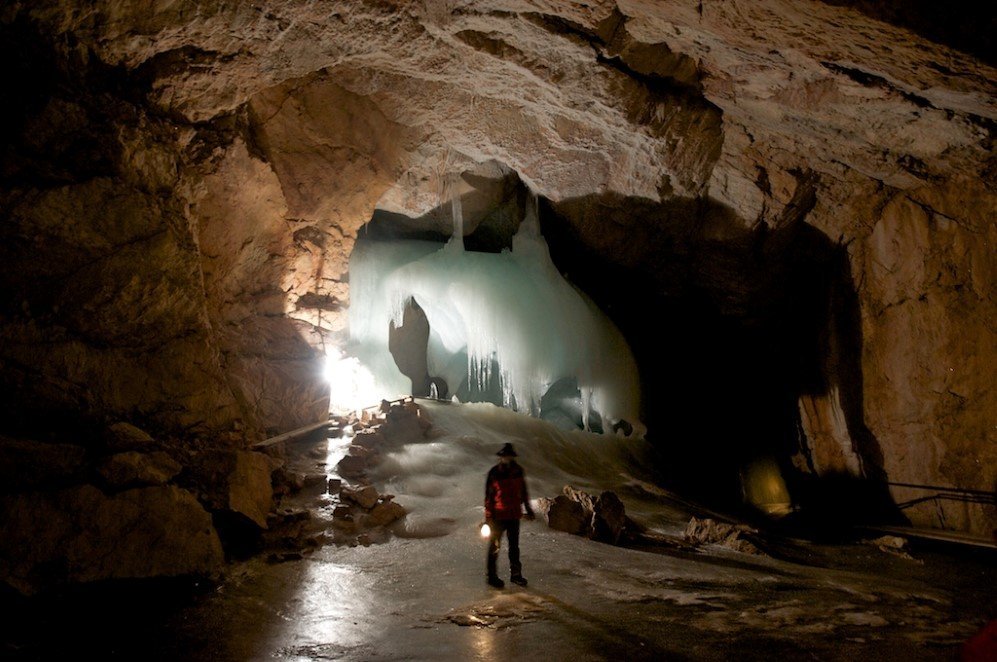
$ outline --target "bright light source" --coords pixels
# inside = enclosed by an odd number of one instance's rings
[[[481,537],[486,538],[490,537],[491,532],[490,527],[487,523],[481,525],[480,533],[481,531]]]
[[[330,412],[355,412],[380,402],[382,396],[370,371],[355,357],[346,357],[336,347],[327,351],[324,375],[330,386]]]

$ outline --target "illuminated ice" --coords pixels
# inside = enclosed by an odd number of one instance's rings
[[[464,384],[474,393],[496,389],[504,406],[537,416],[542,398],[551,386],[564,380],[574,380],[579,393],[578,404],[584,425],[588,427],[590,410],[601,416],[606,432],[619,421],[627,421],[639,436],[644,430],[639,421],[639,379],[634,359],[620,332],[593,303],[558,273],[539,229],[535,206],[531,204],[509,250],[499,254],[465,251],[458,236],[445,245],[422,241],[358,241],[350,262],[351,305],[350,310],[351,352],[372,372],[385,398],[411,393],[411,381],[399,371],[388,348],[389,325],[401,326],[405,308],[413,298],[425,313],[431,327],[427,357],[429,375],[445,380],[453,394]]]

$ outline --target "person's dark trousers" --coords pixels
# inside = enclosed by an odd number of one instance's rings
[[[520,520],[493,520],[488,550],[487,563],[488,578],[497,576],[497,563],[502,535],[504,531],[507,537],[509,550],[510,572],[512,577],[520,576],[522,571],[520,559],[519,541],[520,525]]]

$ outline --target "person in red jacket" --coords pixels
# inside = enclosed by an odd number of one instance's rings
[[[490,532],[487,561],[487,583],[493,587],[502,588],[505,583],[498,577],[496,569],[502,534],[506,533],[509,550],[511,581],[523,587],[528,581],[523,577],[520,559],[519,542],[520,521],[525,508],[526,519],[534,520],[534,513],[530,504],[523,469],[514,459],[517,455],[511,443],[506,443],[497,454],[501,461],[488,472],[485,487],[485,519],[490,528]]]

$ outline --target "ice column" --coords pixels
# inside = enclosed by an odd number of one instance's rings
[[[463,251],[459,197],[453,196],[454,236],[445,247],[427,241],[358,242],[351,260],[351,337],[353,353],[370,369],[389,397],[410,392],[411,384],[399,372],[388,349],[388,326],[393,322],[400,326],[408,300],[415,299],[424,311],[431,327],[428,356],[430,375],[444,378],[454,393],[462,383],[476,384],[481,390],[499,382],[503,404],[523,412],[538,414],[542,395],[557,381],[573,377],[581,393],[582,414],[587,426],[589,409],[600,414],[608,431],[613,423],[624,419],[641,435],[639,381],[633,355],[619,331],[588,298],[566,281],[556,269],[540,231],[536,201],[531,201],[510,250],[500,254]]]

